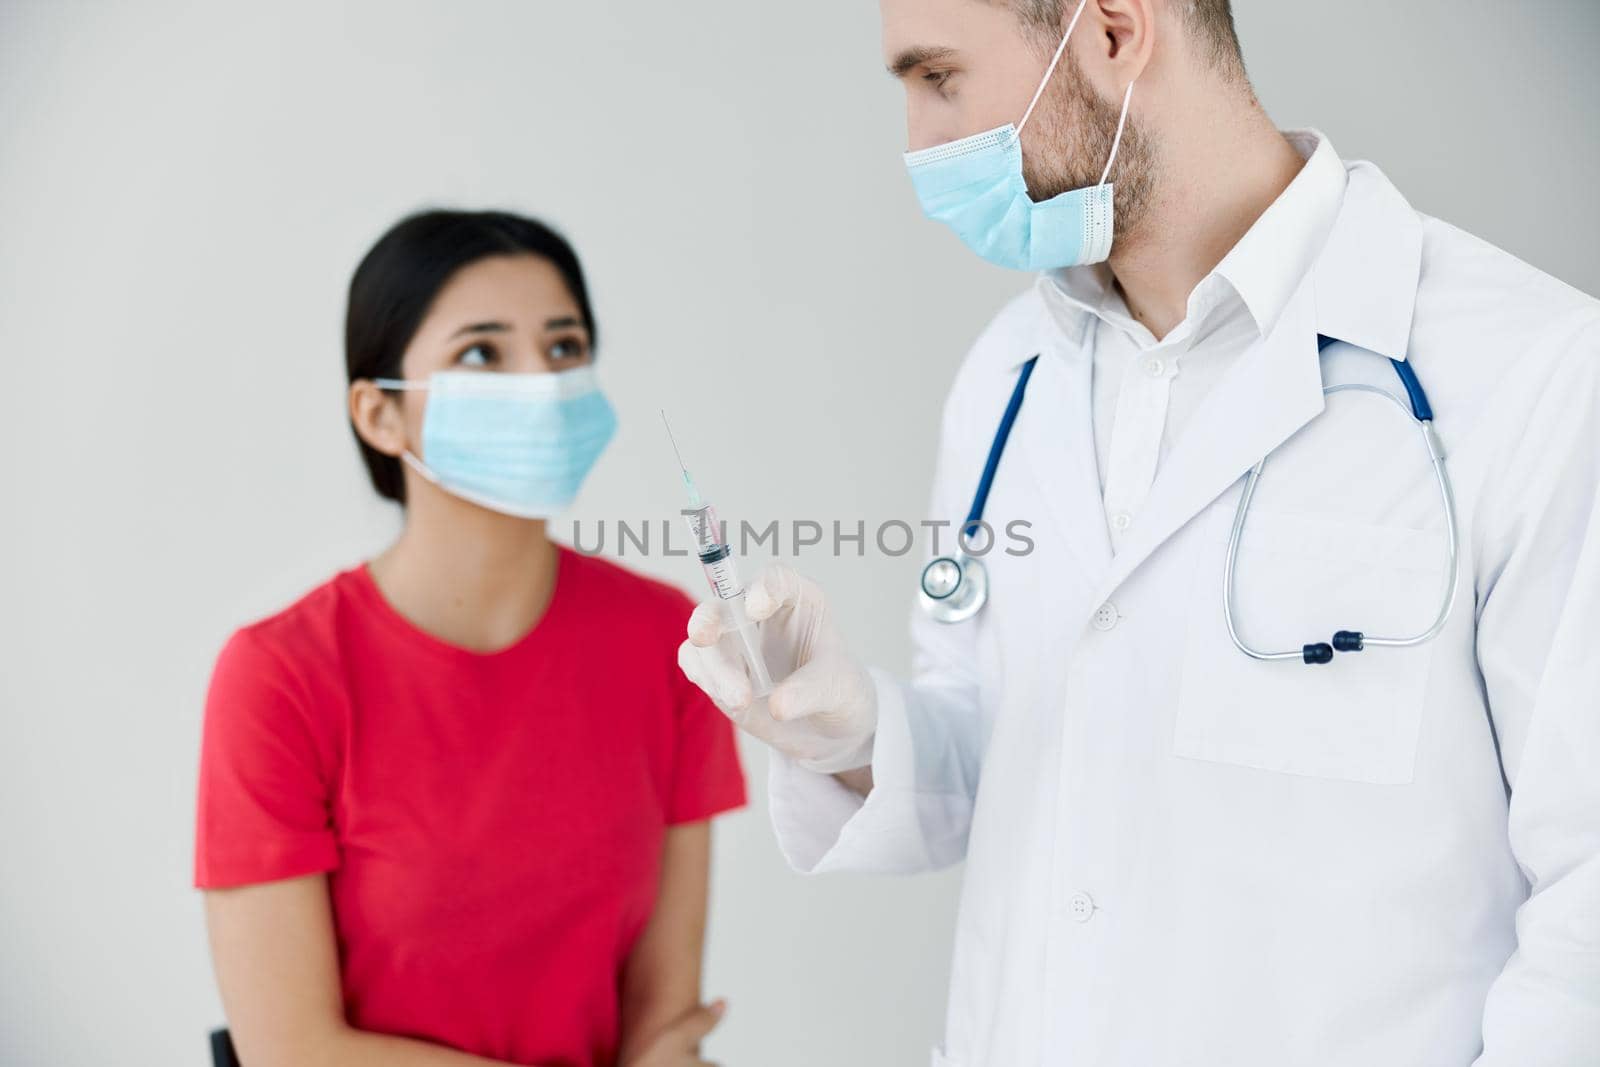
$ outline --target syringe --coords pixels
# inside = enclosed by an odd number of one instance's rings
[[[703,502],[682,459],[663,409],[662,417],[688,492],[690,507],[685,513],[696,551],[711,589],[722,606],[726,620],[732,623],[738,636],[742,654],[755,698],[765,696],[772,690],[773,684],[762,655],[756,625],[749,619],[745,609],[745,591],[738,579],[731,550],[723,538],[723,529],[712,506]]]

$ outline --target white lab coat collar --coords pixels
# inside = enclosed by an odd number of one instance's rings
[[[1158,471],[1142,513],[1135,517],[1088,610],[1107,597],[1179,529],[1242,478],[1255,462],[1293,435],[1324,409],[1313,290],[1308,277],[1295,289],[1271,332],[1241,355],[1202,401],[1173,449]]]
[[[1338,216],[1347,186],[1347,172],[1330,141],[1316,130],[1285,131],[1285,136],[1306,161],[1297,175],[1212,271],[1228,281],[1248,309],[1261,337],[1269,334],[1326,242]]]
[[[1185,324],[1196,331],[1221,300],[1235,299],[1243,303],[1261,336],[1268,335],[1322,247],[1339,213],[1347,182],[1346,170],[1331,142],[1315,129],[1283,133],[1307,163],[1211,272],[1195,286],[1188,297]],[[1139,329],[1115,290],[1113,276],[1105,263],[1045,273],[1038,280],[1039,295],[1058,320],[1073,320],[1067,332],[1094,316],[1119,329]]]
[[[1421,253],[1421,221],[1387,179],[1372,165],[1358,162],[1348,169],[1348,182],[1331,228],[1308,269],[1294,278],[1267,332],[1236,361],[1201,404],[1153,483],[1147,502],[1113,559],[1099,536],[1073,536],[1075,553],[1101,575],[1098,600],[1084,606],[1089,613],[1175,532],[1238,481],[1256,461],[1281,444],[1324,409],[1317,334],[1325,334],[1397,359],[1404,355],[1414,306]],[[1058,419],[1022,419],[1017,429],[1037,446],[1059,434],[1060,417],[1087,422],[1090,356],[1080,337],[1064,336],[1050,314],[1041,313],[1039,338],[1019,356],[1053,350],[1063,378]],[[1029,447],[1028,461],[1048,500],[1069,528],[1097,526],[1080,520],[1085,509],[1101,507],[1094,479],[1083,472],[1093,464],[1064,465],[1063,442],[1054,440],[1051,447]],[[1259,280],[1251,284],[1260,300],[1272,299]]]
[[[1406,358],[1421,267],[1423,236],[1421,219],[1395,186],[1372,163],[1357,161],[1348,165],[1349,180],[1337,220],[1313,268],[1317,332],[1396,360]]]

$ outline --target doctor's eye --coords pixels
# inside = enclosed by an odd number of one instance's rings
[[[475,343],[461,352],[456,358],[456,364],[471,368],[487,367],[493,365],[498,359],[498,354],[492,345],[484,343]]]
[[[929,70],[922,75],[922,80],[942,95],[946,94],[949,82],[954,72],[949,71],[943,71]]]

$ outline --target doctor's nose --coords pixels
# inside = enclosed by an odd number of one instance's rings
[[[907,92],[907,112],[906,151],[912,152],[939,145],[957,139],[958,135],[947,129],[948,123],[937,118],[915,92]]]

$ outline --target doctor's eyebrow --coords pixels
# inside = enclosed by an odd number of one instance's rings
[[[547,319],[544,325],[545,330],[549,331],[583,326],[582,321],[577,317],[571,315]]]
[[[913,69],[924,64],[950,58],[956,55],[956,49],[943,46],[915,46],[903,50],[887,65],[888,72],[897,79],[902,79]]]

